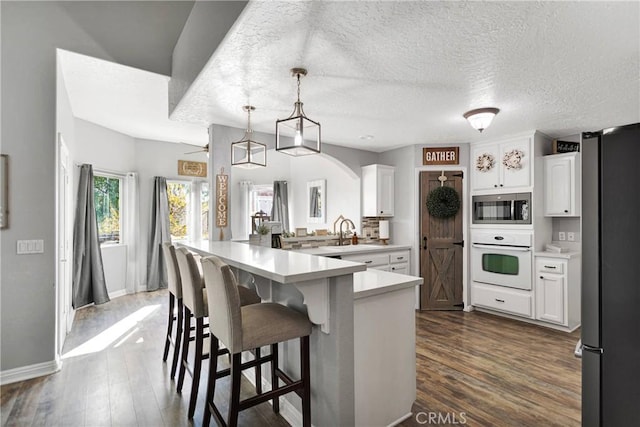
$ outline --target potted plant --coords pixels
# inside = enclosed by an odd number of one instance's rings
[[[256,228],[256,232],[260,237],[260,245],[265,246],[271,247],[271,243],[270,238],[268,238],[270,231],[269,227],[263,223],[260,223]]]

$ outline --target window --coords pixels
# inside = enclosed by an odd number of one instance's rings
[[[189,221],[190,205],[191,183],[187,182],[171,181],[167,183],[167,190],[169,205],[170,233],[172,241],[188,239],[190,226]]]
[[[99,239],[100,244],[116,244],[120,243],[121,235],[121,205],[120,201],[122,192],[122,179],[117,177],[99,174],[95,174],[93,183],[94,197]]]
[[[167,181],[167,190],[169,205],[170,232],[172,241],[209,239],[209,186],[207,182],[201,181]]]
[[[202,182],[200,188],[200,194],[201,210],[200,214],[201,234],[201,239],[205,239],[205,240],[209,238],[209,186],[207,182]]]
[[[254,214],[261,211],[266,213],[267,215],[271,215],[273,203],[273,186],[268,184],[262,184],[258,185],[254,185],[251,190],[250,197],[249,205],[250,215]]]

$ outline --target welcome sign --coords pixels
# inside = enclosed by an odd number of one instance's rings
[[[216,227],[223,228],[227,227],[228,221],[228,175],[222,173],[217,175],[216,176],[216,197],[215,201],[216,211]]]

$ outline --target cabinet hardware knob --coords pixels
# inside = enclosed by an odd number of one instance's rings
[[[404,259],[404,257],[397,257],[398,260],[400,260]]]
[[[425,235],[423,238],[423,249],[425,249],[426,251],[427,247],[427,238]]]
[[[546,265],[543,267],[547,268],[554,269],[558,268],[555,266],[551,266]]]
[[[568,210],[564,210],[565,214],[566,213],[570,212]]]
[[[497,188],[499,186],[496,184],[493,186]]]
[[[504,303],[505,301],[501,299],[495,298],[495,301],[499,302]]]
[[[540,276],[540,279],[544,279],[544,276]]]
[[[364,262],[365,264],[369,264],[373,262],[370,260]]]
[[[500,187],[503,187],[503,184],[500,184]]]

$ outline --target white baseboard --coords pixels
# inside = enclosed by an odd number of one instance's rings
[[[112,292],[110,292],[108,293],[109,299],[112,299],[123,296],[128,294],[126,289],[123,289]]]
[[[397,425],[411,417],[414,414],[411,412],[409,412],[396,420],[390,423],[387,427],[392,427]]]
[[[27,380],[38,377],[55,373],[59,371],[62,367],[62,361],[51,360],[51,361],[7,370],[0,372],[0,385],[4,385]]]

